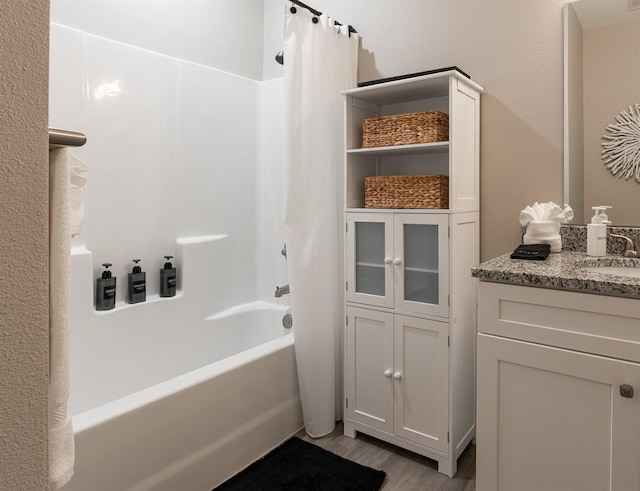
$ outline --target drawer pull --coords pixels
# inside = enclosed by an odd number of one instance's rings
[[[620,394],[622,397],[629,398],[633,398],[633,388],[631,385],[627,384],[623,384],[621,385],[620,386]]]

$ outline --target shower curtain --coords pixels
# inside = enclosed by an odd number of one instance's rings
[[[304,8],[286,9],[285,16],[284,68],[285,93],[287,178],[285,197],[285,238],[288,255],[288,271],[291,294],[291,309],[294,321],[295,349],[305,430],[312,438],[326,435],[334,429],[342,407],[341,386],[341,327],[344,321],[342,260],[343,254],[342,236],[343,208],[344,111],[341,91],[356,86],[357,76],[358,36],[353,33],[349,35],[348,26],[334,26],[334,20],[324,15],[317,17]]]

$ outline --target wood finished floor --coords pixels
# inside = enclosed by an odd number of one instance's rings
[[[458,459],[458,470],[455,476],[451,478],[437,472],[437,462],[387,443],[359,433],[355,439],[344,436],[342,423],[338,423],[335,430],[328,436],[316,439],[311,438],[302,430],[295,435],[301,439],[317,445],[333,453],[366,466],[385,471],[387,476],[381,488],[382,491],[429,491],[433,490],[450,491],[475,491],[475,445],[470,445]]]

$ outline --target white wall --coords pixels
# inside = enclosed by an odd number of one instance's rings
[[[263,4],[261,0],[153,0],[102,0],[98,1],[76,0],[51,0],[51,21],[110,39],[243,76],[258,80],[262,79]]]

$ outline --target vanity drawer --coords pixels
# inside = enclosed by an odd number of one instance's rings
[[[640,362],[640,300],[573,292],[487,282],[481,280],[478,291],[479,309],[479,332],[546,345],[559,347],[632,361]]]

